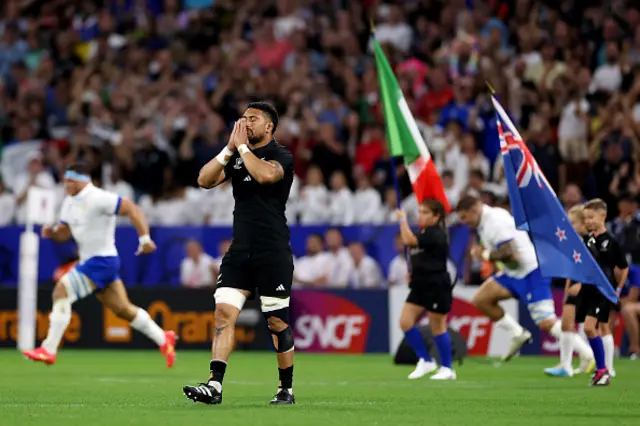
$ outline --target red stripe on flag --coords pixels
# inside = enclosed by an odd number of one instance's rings
[[[412,182],[413,190],[417,198],[418,203],[421,203],[424,199],[431,198],[439,200],[444,206],[447,213],[451,211],[451,207],[448,200],[440,177],[433,161],[428,160],[416,180]]]

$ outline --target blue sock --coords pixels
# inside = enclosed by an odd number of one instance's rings
[[[405,332],[405,337],[407,341],[410,345],[418,357],[427,361],[431,361],[431,357],[430,357],[421,333],[418,328],[415,326],[409,330]]]
[[[452,346],[450,337],[447,330],[442,334],[438,335],[433,338],[437,346],[442,366],[446,367],[451,368],[452,364]]]
[[[598,337],[588,339],[590,345],[593,351],[596,364],[598,370],[605,369],[606,367],[605,361],[604,348],[603,343],[600,336],[596,336]]]

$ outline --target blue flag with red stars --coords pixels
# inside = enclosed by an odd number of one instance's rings
[[[555,193],[549,184],[516,128],[496,98],[491,97],[497,116],[497,124],[512,213],[518,229],[528,231],[535,248],[541,274],[546,278],[567,278],[586,284],[595,285],[611,302],[616,303],[618,298],[614,289],[581,238],[574,229]]]

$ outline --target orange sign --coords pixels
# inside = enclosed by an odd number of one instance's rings
[[[164,330],[173,330],[178,334],[180,341],[187,343],[207,343],[212,340],[215,324],[214,311],[175,311],[164,301],[157,300],[150,303],[147,310],[152,319],[158,323]],[[132,337],[129,322],[118,317],[104,307],[104,328],[103,332],[105,341],[109,342],[120,343],[130,342]],[[255,331],[244,327],[237,327],[235,331],[236,343],[251,343],[255,338]]]
[[[18,312],[15,310],[0,310],[0,341],[17,341],[18,329]],[[68,342],[73,343],[78,341],[81,335],[81,321],[79,316],[76,312],[72,312],[71,320],[67,329],[63,337],[63,342]],[[45,339],[48,331],[49,323],[49,312],[42,312],[38,311],[36,321],[36,338],[40,341]]]

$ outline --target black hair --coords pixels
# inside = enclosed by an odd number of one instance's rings
[[[437,225],[441,228],[446,232],[446,223],[445,225],[446,212],[445,208],[442,202],[436,199],[431,198],[427,198],[422,201],[422,206],[430,210],[434,215],[438,216],[438,220]]]
[[[88,165],[88,164],[81,162],[76,162],[78,163],[74,163],[67,168],[67,171],[71,171],[84,175],[90,175],[90,169]]]
[[[468,211],[472,209],[479,201],[476,197],[468,195],[468,196],[463,197],[458,203],[456,209],[458,212],[463,211]]]
[[[277,111],[275,107],[271,103],[264,101],[259,101],[257,102],[251,102],[247,105],[247,109],[255,109],[259,110],[269,118],[273,122],[273,126],[272,135],[276,130],[278,125],[279,119]]]

